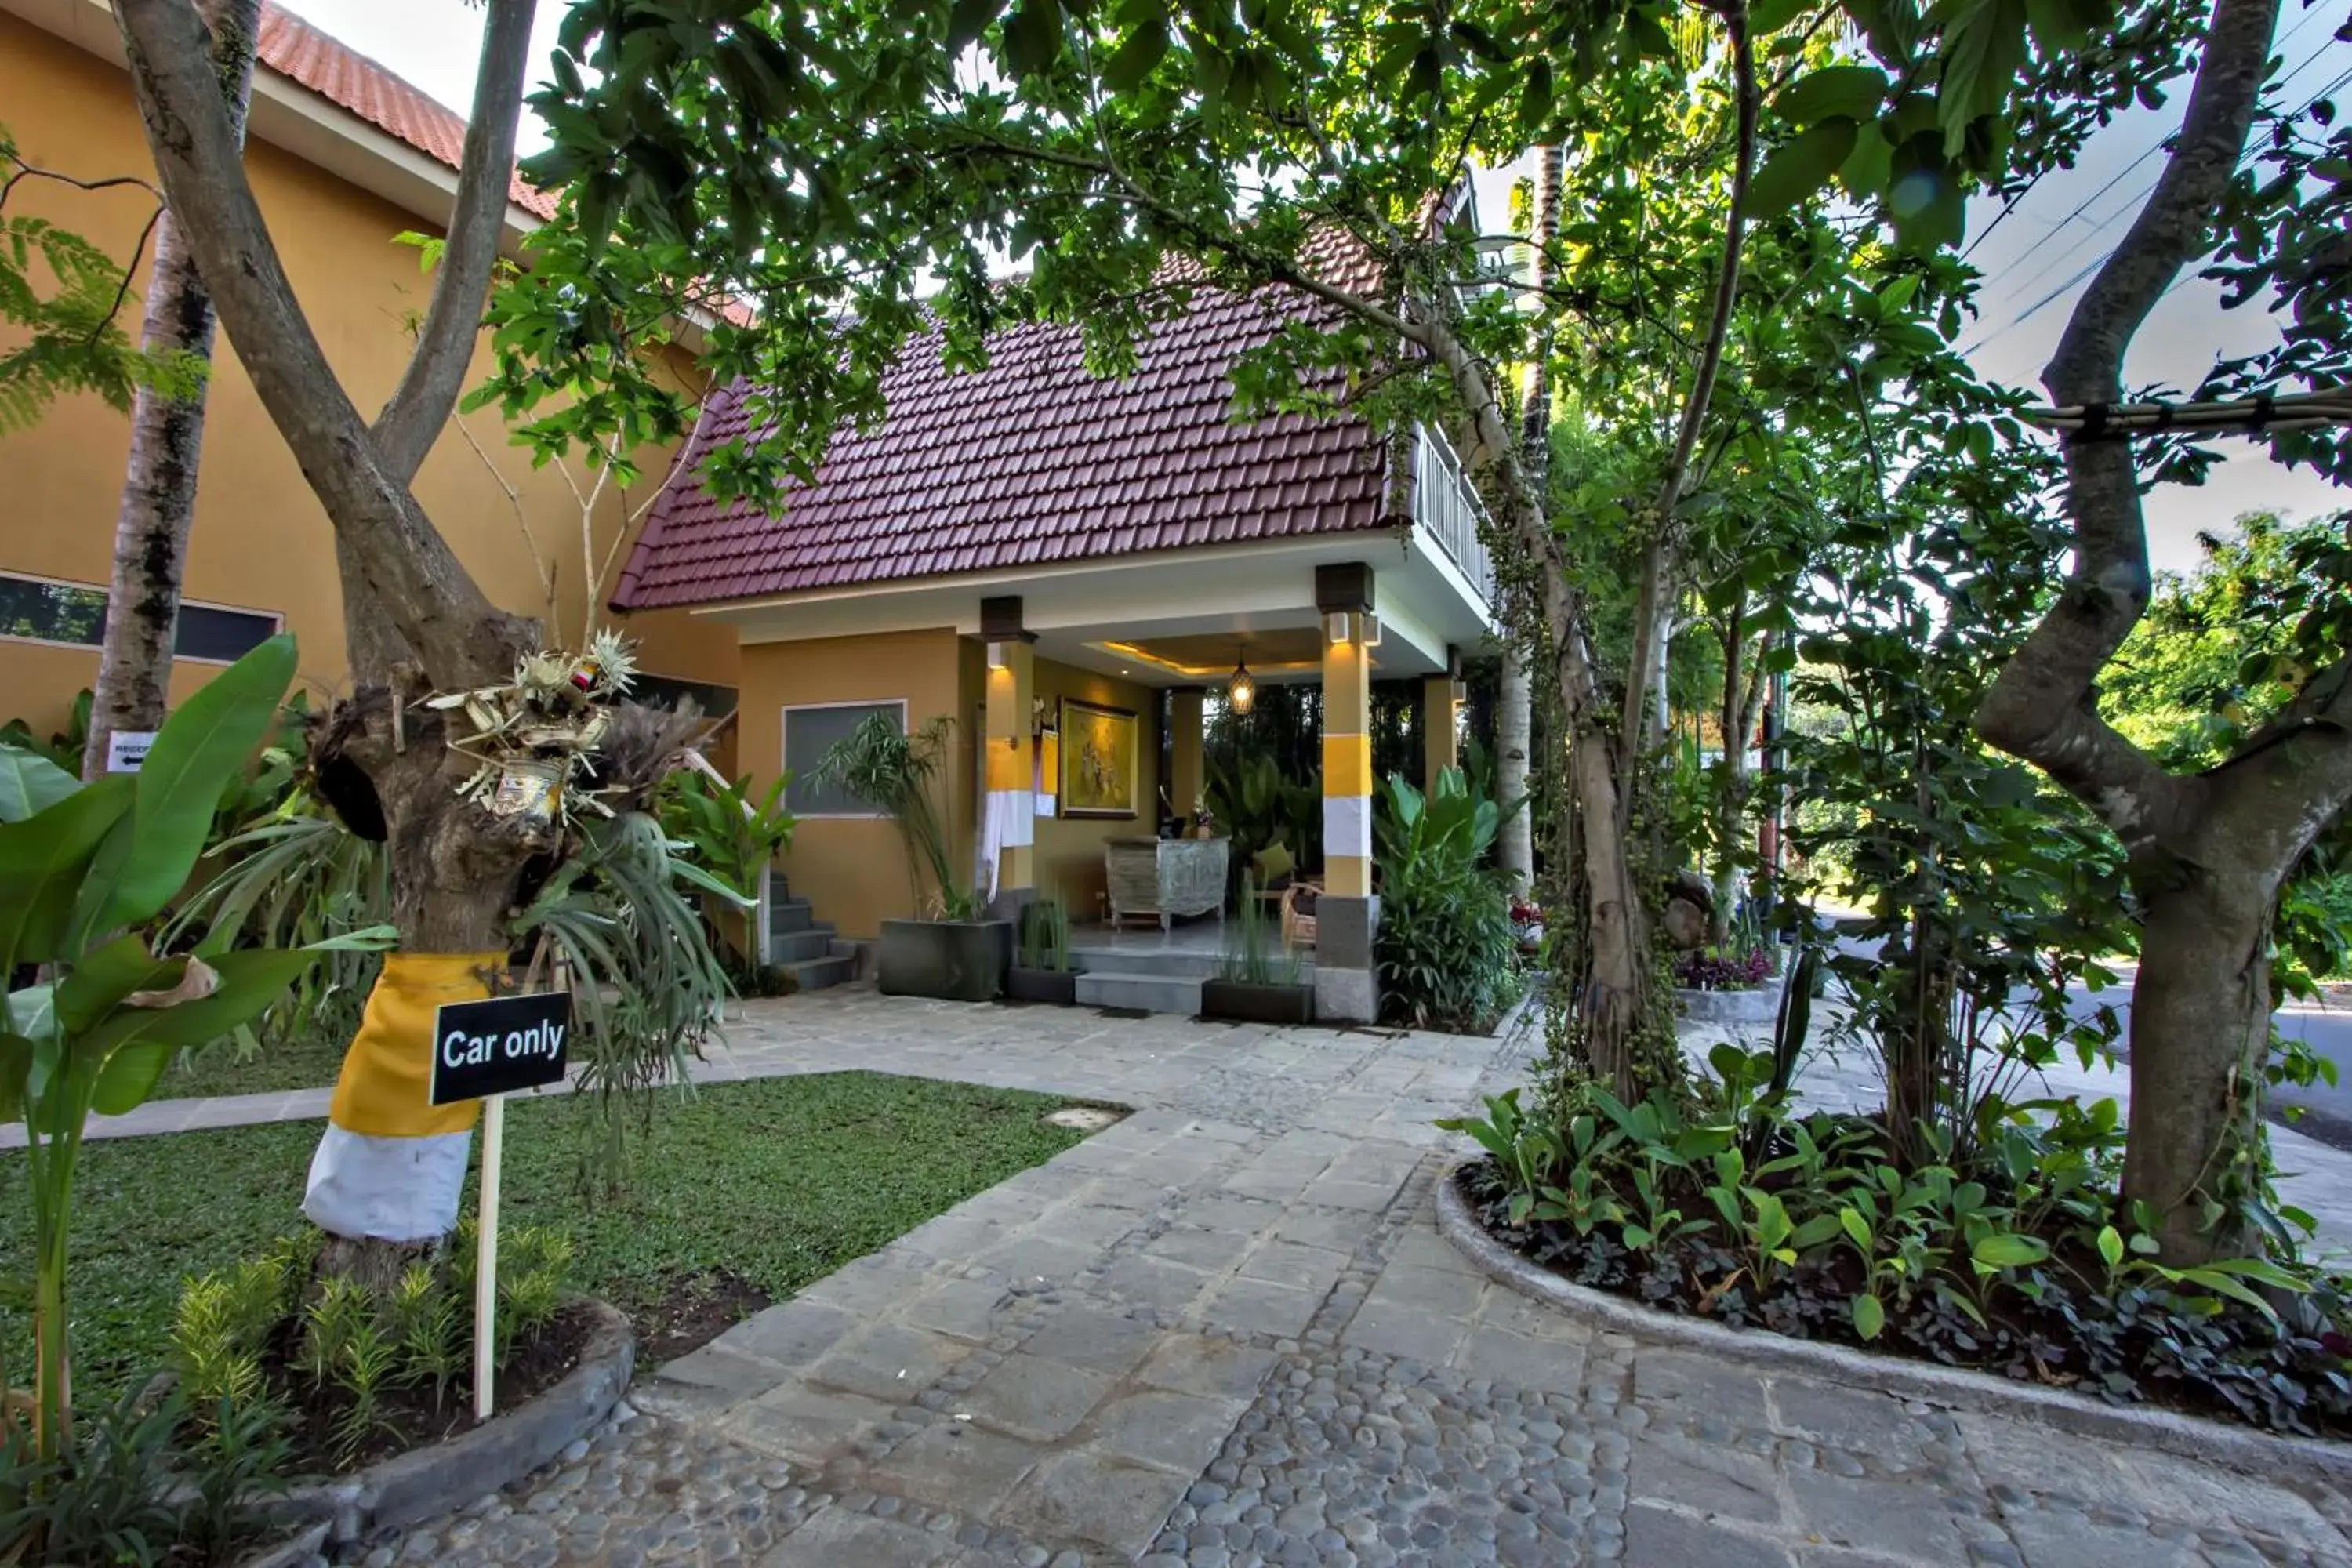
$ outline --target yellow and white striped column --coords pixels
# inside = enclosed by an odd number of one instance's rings
[[[336,1236],[406,1242],[436,1239],[455,1228],[479,1100],[436,1107],[428,1104],[436,1010],[444,1004],[480,1000],[491,994],[489,980],[508,964],[505,952],[432,954],[388,953],[339,1076],[325,1131],[310,1167],[303,1212],[312,1222]]]
[[[1371,892],[1371,757],[1370,726],[1370,654],[1364,641],[1366,616],[1350,612],[1324,615],[1323,681],[1323,765],[1325,893],[1343,897],[1368,897]]]
[[[993,849],[994,881],[990,900],[1001,909],[1015,909],[1034,892],[1034,777],[1031,732],[1034,650],[1024,637],[990,643],[986,676],[985,736],[987,805],[984,843]]]

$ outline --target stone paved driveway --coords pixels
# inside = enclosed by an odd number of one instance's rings
[[[1503,1042],[1451,1037],[1231,1028],[1183,1020],[894,1001],[853,991],[755,1005],[710,1077],[861,1068],[1036,1088],[1139,1107],[1117,1127],[965,1204],[639,1382],[627,1417],[521,1489],[374,1548],[372,1563],[757,1563],[781,1568],[1415,1563],[1768,1565],[2352,1563],[2347,1501],[2315,1478],[2284,1471],[2260,1479],[1990,1416],[1904,1405],[1868,1389],[1774,1378],[1584,1326],[1477,1277],[1434,1233],[1432,1192],[1448,1149],[1429,1121],[1521,1075],[1522,1053]]]

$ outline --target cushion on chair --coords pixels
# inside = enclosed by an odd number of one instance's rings
[[[1286,884],[1295,868],[1295,859],[1284,843],[1277,842],[1252,856],[1252,866],[1255,885],[1260,891],[1273,890]]]

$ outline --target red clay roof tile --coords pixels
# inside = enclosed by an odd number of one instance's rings
[[[945,371],[936,337],[917,341],[884,381],[888,417],[873,432],[840,431],[811,486],[788,486],[782,516],[768,517],[680,479],[656,502],[614,592],[614,606],[631,611],[1070,560],[1093,560],[1185,546],[1389,527],[1381,442],[1362,420],[1285,415],[1243,426],[1230,421],[1229,364],[1276,330],[1283,300],[1270,290],[1251,299],[1202,291],[1185,315],[1158,327],[1141,347],[1139,374],[1121,382],[1097,382],[1085,371],[1075,329],[1027,326],[998,334],[988,370],[955,375]],[[679,461],[695,466],[712,447],[741,437],[749,420],[740,384],[712,397]]]

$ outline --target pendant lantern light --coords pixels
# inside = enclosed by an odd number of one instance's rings
[[[1244,650],[1237,645],[1237,666],[1228,683],[1226,695],[1230,710],[1236,715],[1248,715],[1254,709],[1257,683],[1247,668]]]

